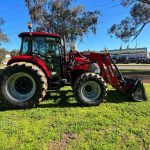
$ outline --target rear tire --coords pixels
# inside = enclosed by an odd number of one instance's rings
[[[3,72],[0,77],[0,95],[4,104],[10,107],[17,108],[31,108],[36,107],[46,94],[47,88],[47,79],[45,75],[41,69],[35,65],[34,65],[31,63],[21,62],[17,62],[19,63],[14,63],[5,68]]]
[[[100,104],[107,96],[107,89],[106,84],[102,77],[94,73],[86,73],[82,75],[78,78],[75,84],[74,93],[76,99],[81,105],[86,106],[96,106]]]

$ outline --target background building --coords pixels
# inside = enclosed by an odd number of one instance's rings
[[[150,59],[150,54],[147,50],[147,48],[130,48],[128,49],[119,49],[111,50],[107,50],[108,54],[109,52],[111,56],[112,54],[112,56],[118,54],[116,55],[124,56],[130,58],[141,58],[141,57],[145,58],[149,57]],[[103,50],[102,52],[101,50],[101,53],[105,53],[107,52]]]

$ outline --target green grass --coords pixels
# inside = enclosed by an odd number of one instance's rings
[[[4,64],[0,64],[0,66],[7,66]]]
[[[143,70],[145,69],[141,70],[134,69],[136,70],[128,69],[120,69],[119,71],[123,74],[139,74],[150,75],[150,70]]]
[[[150,149],[150,84],[145,84],[146,90],[148,94],[148,101],[144,102],[133,102],[123,96],[119,94],[113,89],[109,87],[108,97],[103,103],[96,107],[80,107],[75,101],[71,91],[67,92],[70,87],[63,88],[60,95],[55,93],[48,93],[51,95],[50,99],[44,101],[40,104],[38,108],[27,110],[7,110],[0,106],[0,150],[36,150],[59,149],[90,150],[114,150],[146,150]]]
[[[5,68],[6,66],[7,65],[1,64],[0,65],[0,70]]]
[[[137,64],[132,63],[128,64],[115,64],[118,66],[150,66],[150,64]]]

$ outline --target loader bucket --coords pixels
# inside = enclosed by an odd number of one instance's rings
[[[147,99],[146,92],[143,84],[140,79],[135,79],[125,78],[125,80],[127,84],[127,86],[129,82],[131,84],[132,82],[132,86],[128,89],[129,96],[135,101],[140,101],[138,102],[142,101],[146,101]]]

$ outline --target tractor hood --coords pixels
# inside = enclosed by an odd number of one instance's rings
[[[92,63],[94,63],[85,57],[81,57],[75,56],[74,58],[75,64],[74,65],[74,69],[72,70],[81,70],[88,71],[89,69],[89,65]]]
[[[90,60],[83,58],[79,57],[75,57],[74,60],[78,63],[82,63],[80,64],[85,63],[90,63]]]
[[[87,64],[91,63],[91,60],[81,54],[81,53],[77,51],[75,52],[74,53],[74,59],[76,63],[82,64],[86,64],[87,62]]]

